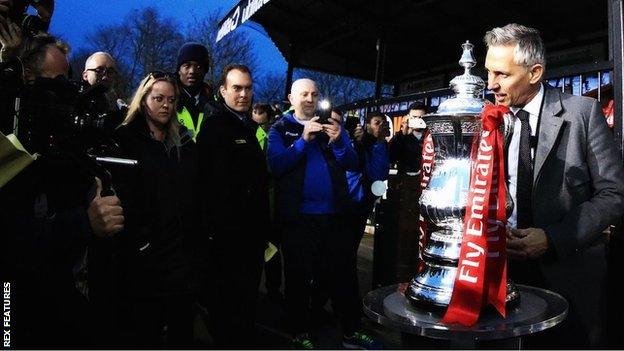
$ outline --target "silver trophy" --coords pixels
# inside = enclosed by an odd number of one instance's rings
[[[424,263],[410,283],[405,295],[412,304],[419,305],[445,307],[449,304],[453,290],[461,247],[465,213],[469,190],[471,163],[470,155],[473,142],[481,130],[481,120],[480,115],[486,101],[480,97],[485,85],[484,81],[479,77],[471,74],[470,69],[475,66],[476,62],[472,54],[473,45],[467,41],[462,45],[463,53],[459,63],[465,69],[464,74],[454,78],[450,84],[456,95],[440,104],[437,112],[423,116],[431,134],[435,150],[434,165],[428,185],[423,190],[419,201],[421,214],[428,224],[429,230],[423,235],[428,235],[422,255]],[[513,284],[507,283],[507,300],[517,300],[518,294]],[[506,206],[507,214],[511,215],[511,200],[508,195]]]

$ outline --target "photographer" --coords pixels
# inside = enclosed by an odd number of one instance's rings
[[[390,159],[393,164],[397,163],[398,174],[402,176],[407,175],[412,176],[417,175],[420,169],[422,154],[422,148],[424,132],[426,125],[424,121],[421,117],[427,113],[427,109],[425,105],[418,102],[410,104],[408,115],[405,116],[399,132],[397,132],[391,141],[389,147]]]
[[[117,80],[118,74],[115,61],[109,53],[105,52],[96,52],[87,58],[82,76],[86,86],[84,91],[93,92],[93,97],[89,102],[89,109],[98,113],[106,116],[102,122],[104,130],[111,133],[123,120],[127,111],[127,107],[124,101],[118,97],[114,87]]]
[[[389,162],[386,138],[389,134],[389,127],[384,115],[377,113],[371,113],[367,114],[364,127],[359,123],[359,118],[348,118],[344,121],[340,110],[332,109],[331,118],[343,124],[348,133],[349,137],[358,157],[358,167],[354,170],[346,170],[346,177],[348,188],[348,204],[346,212],[346,236],[353,240],[350,255],[356,258],[359,245],[364,233],[367,219],[379,195],[372,192],[372,184],[377,181],[383,181],[387,179],[389,170]],[[327,290],[319,289],[318,295],[313,297],[312,305],[317,319],[321,318],[324,307],[330,294]],[[360,332],[359,334],[360,342],[356,343],[359,347],[376,349],[382,346],[380,342]],[[342,275],[345,286],[350,283],[355,285],[353,291],[357,291],[357,286],[359,286],[357,274]],[[353,266],[349,273],[357,272],[357,261],[353,260],[349,263]],[[358,295],[357,300],[361,300]]]
[[[21,30],[18,25],[14,23],[9,19],[2,15],[2,12],[0,12],[0,62],[5,62],[9,61],[14,58],[15,52],[19,46],[21,42]],[[0,5],[0,10],[7,9],[5,5]]]
[[[0,43],[2,48],[0,49],[0,62],[5,61],[1,59],[9,60],[19,44],[14,42],[15,34],[21,37],[22,33],[27,36],[48,31],[54,7],[54,0],[35,0],[31,1],[27,0],[0,0]],[[27,11],[30,5],[36,10],[36,15],[29,15]]]
[[[12,116],[14,111],[14,107],[12,103],[17,95],[18,83],[16,74],[10,74],[15,70],[15,66],[19,63],[16,58],[16,52],[20,45],[22,40],[21,30],[18,25],[8,19],[8,15],[11,3],[6,0],[0,0],[0,84],[2,84],[2,89],[0,89],[0,116],[5,116],[0,118],[0,133],[9,134],[12,132],[13,122],[8,116]],[[7,75],[11,76],[12,80]]]
[[[124,228],[124,218],[119,199],[115,196],[100,197],[102,186],[100,180],[94,177],[68,133],[61,128],[69,124],[62,122],[70,118],[69,108],[62,104],[72,101],[73,92],[66,78],[68,74],[67,46],[49,35],[41,33],[26,37],[15,52],[20,59],[1,63],[0,91],[13,93],[16,100],[1,101],[22,106],[17,109],[18,138],[24,142],[27,151],[40,153],[40,157],[0,189],[0,227],[2,232],[3,250],[0,258],[3,280],[11,283],[13,316],[12,343],[13,348],[60,348],[89,347],[92,330],[85,297],[76,289],[75,274],[84,256],[89,241],[96,237],[110,237]],[[3,105],[2,111],[9,110]]]
[[[332,118],[325,119],[325,113],[317,115],[318,90],[316,83],[304,77],[293,82],[289,96],[294,112],[286,114],[271,127],[269,134],[268,158],[271,169],[276,178],[275,217],[282,227],[282,247],[285,267],[286,289],[286,310],[290,328],[295,337],[292,342],[295,348],[314,348],[315,342],[310,304],[319,293],[327,293],[332,299],[334,311],[340,322],[343,334],[343,346],[347,348],[374,348],[377,342],[361,330],[360,312],[361,306],[358,301],[356,258],[353,248],[354,243],[345,214],[349,211],[348,188],[346,178],[346,170],[356,171],[358,166],[358,158],[342,125]]]
[[[390,164],[386,139],[389,134],[388,122],[383,114],[373,112],[367,114],[364,128],[358,123],[352,128],[349,122],[356,119],[347,119],[346,125],[358,156],[359,166],[357,171],[347,171],[347,179],[349,186],[349,196],[352,207],[352,226],[355,242],[356,252],[365,230],[366,221],[374,206],[375,202],[380,195],[374,194],[371,187],[375,181],[387,181],[388,177]],[[339,114],[333,112],[333,118],[339,118]]]

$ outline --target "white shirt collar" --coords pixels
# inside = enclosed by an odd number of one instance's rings
[[[515,114],[520,110],[524,110],[533,116],[539,116],[541,106],[544,95],[544,87],[542,83],[540,83],[540,88],[536,96],[532,97],[534,98],[522,108],[516,107],[510,107],[511,111]]]
[[[308,121],[309,123],[309,120],[306,120],[300,119],[296,116],[294,110],[292,114],[294,120],[300,124],[304,126],[305,126]]]

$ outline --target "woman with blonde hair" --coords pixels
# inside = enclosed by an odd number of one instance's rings
[[[163,72],[152,72],[142,80],[133,98],[124,121],[117,129],[115,135],[124,157],[138,160],[138,167],[127,171],[116,179],[117,191],[122,202],[127,220],[126,229],[117,242],[117,284],[119,307],[118,313],[122,347],[157,349],[162,347],[183,349],[191,347],[193,329],[192,296],[192,266],[198,230],[198,199],[195,191],[198,178],[197,154],[192,136],[185,127],[179,125],[175,115],[179,92],[175,78]]]

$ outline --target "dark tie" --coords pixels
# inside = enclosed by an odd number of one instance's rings
[[[527,228],[532,226],[532,215],[531,208],[533,177],[533,166],[531,154],[531,147],[530,143],[531,135],[531,128],[529,122],[529,113],[523,110],[517,112],[516,117],[520,119],[521,123],[521,134],[519,146],[518,162],[517,181],[516,195],[517,205],[517,228]]]

